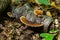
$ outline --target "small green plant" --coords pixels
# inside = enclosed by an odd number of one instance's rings
[[[52,33],[56,33],[60,34],[59,30],[50,30],[49,33],[41,33],[40,36],[41,37],[45,38],[43,39],[46,40],[53,40],[53,39],[55,35],[51,34]]]
[[[36,0],[38,4],[50,5],[50,4],[49,0]]]
[[[42,33],[39,35],[45,39],[43,40],[53,40],[54,36],[53,34],[46,33]]]
[[[59,31],[60,30],[50,30],[49,33],[55,33]]]

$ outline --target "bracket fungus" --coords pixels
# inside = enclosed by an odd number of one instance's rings
[[[44,13],[43,12],[42,10],[36,10],[38,9],[34,10],[34,14],[40,16]]]
[[[13,18],[13,16],[11,12],[7,12],[7,14],[8,16]]]
[[[34,23],[32,23],[28,21],[27,20],[24,16],[21,16],[20,19],[20,21],[26,25],[33,27],[38,27],[42,26],[42,24]]]

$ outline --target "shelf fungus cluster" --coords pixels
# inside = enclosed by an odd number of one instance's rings
[[[43,28],[45,32],[47,32],[50,24],[53,22],[53,18],[52,18],[50,13],[49,12],[50,16],[48,15],[43,15],[45,14],[43,10],[39,9],[33,9],[29,3],[25,3],[23,6],[19,7],[19,6],[12,10],[12,13],[8,13],[8,16],[12,17],[16,17],[14,18],[18,19],[24,24],[31,27],[45,27]]]

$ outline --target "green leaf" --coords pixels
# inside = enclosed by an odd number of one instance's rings
[[[50,4],[49,0],[37,0],[38,3],[46,5],[50,5]]]
[[[55,33],[59,31],[60,30],[51,30],[49,32],[51,33]]]
[[[42,37],[46,40],[53,40],[54,36],[53,34],[46,33],[42,33],[41,32],[40,37]]]

